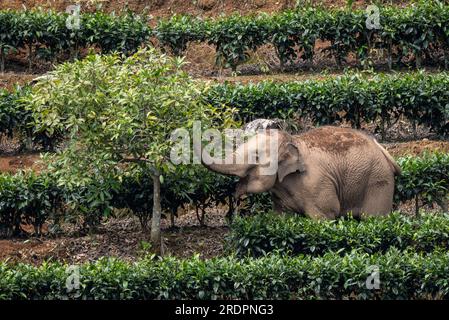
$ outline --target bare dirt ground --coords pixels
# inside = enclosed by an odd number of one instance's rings
[[[0,75],[0,88],[11,90],[17,85],[22,86],[28,83],[38,75],[24,73],[8,72],[7,73],[1,74]]]
[[[19,170],[30,168],[35,169],[37,168],[37,163],[41,156],[37,153],[31,153],[29,154],[22,154],[14,156],[0,156],[0,172],[8,172],[13,173]]]
[[[287,9],[294,8],[298,2],[299,5],[309,3],[309,1],[285,0],[189,0],[79,0],[3,0],[0,4],[0,9],[13,9],[18,10],[36,8],[53,9],[59,11],[65,11],[68,5],[80,4],[83,11],[95,11],[100,6],[101,10],[108,12],[119,12],[125,9],[138,13],[148,12],[154,17],[166,17],[175,13],[182,14],[187,14],[204,17],[216,17],[224,14],[227,15],[236,12],[243,14],[251,14],[263,12],[269,13]],[[331,8],[341,8],[347,5],[347,0],[320,0],[311,2],[311,3]],[[373,1],[356,0],[353,4],[353,8],[364,8]],[[379,1],[395,5],[402,5],[411,1]]]
[[[421,140],[402,143],[387,143],[383,144],[385,147],[393,157],[405,156],[407,155],[418,156],[424,152],[441,151],[439,152],[449,153],[449,141],[438,141],[426,139]]]
[[[131,217],[117,219],[112,218],[102,223],[97,234],[80,236],[74,233],[54,238],[49,237],[24,239],[0,240],[0,261],[21,262],[36,264],[51,260],[63,261],[71,264],[97,260],[101,257],[117,257],[129,260],[133,260],[143,256],[149,252],[148,243],[148,235],[141,233],[138,221]],[[203,258],[208,258],[219,256],[223,253],[224,238],[229,230],[224,221],[224,213],[219,210],[210,211],[206,218],[207,227],[200,227],[192,209],[190,212],[179,217],[176,222],[177,229],[169,228],[167,221],[163,219],[163,240],[165,254],[180,257],[189,257],[197,253]]]

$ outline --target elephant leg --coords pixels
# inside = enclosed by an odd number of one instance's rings
[[[329,190],[324,190],[319,192],[315,200],[310,203],[306,203],[305,210],[305,214],[310,217],[314,219],[334,219],[339,216],[340,212],[340,203],[336,194]]]
[[[392,181],[387,183],[377,183],[375,188],[368,188],[368,190],[363,201],[362,206],[360,211],[362,215],[377,216],[386,215],[390,213],[392,209],[393,205],[394,184]]]
[[[336,216],[331,216],[324,211],[317,207],[318,206],[310,205],[312,206],[307,206],[305,210],[305,215],[315,220],[321,220],[332,219]]]
[[[279,214],[283,214],[284,210],[283,212],[282,204],[281,206],[278,202],[273,202],[273,209],[274,213]]]
[[[283,214],[283,207],[281,203],[279,198],[273,194],[271,194],[272,204],[273,204],[272,208],[274,213],[279,214]]]

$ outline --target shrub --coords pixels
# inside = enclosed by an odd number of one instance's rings
[[[20,235],[22,232],[21,225],[33,225],[35,235],[40,235],[42,231],[42,226],[50,215],[55,215],[57,211],[61,209],[62,201],[60,190],[56,185],[55,181],[49,175],[39,175],[30,171],[25,172],[20,172],[14,175],[8,174],[4,174],[0,175],[0,237],[7,237]]]
[[[402,174],[396,178],[396,186],[395,198],[396,202],[402,202],[413,199],[415,200],[415,212],[418,213],[420,206],[426,205],[430,205],[434,202],[438,203],[444,211],[447,211],[449,187],[449,153],[444,153],[435,152],[433,153],[426,153],[419,157],[408,156],[397,159],[399,165],[402,169]],[[419,202],[421,199],[421,205]]]
[[[305,217],[295,216],[284,216],[264,213],[245,218],[236,218],[231,226],[231,230],[228,240],[228,246],[240,256],[249,255],[258,257],[273,251],[278,251],[295,255],[301,254],[320,255],[330,251],[336,251],[343,253],[356,249],[368,253],[384,252],[394,247],[400,250],[411,248],[416,251],[430,252],[438,248],[448,249],[449,245],[449,214],[443,214],[434,215],[428,214],[416,218],[394,213],[386,217],[370,217],[360,222],[352,218],[329,221],[315,221]]]
[[[349,73],[335,78],[297,82],[278,83],[269,81],[245,85],[228,83],[215,85],[209,93],[207,98],[210,103],[219,106],[224,104],[237,109],[241,117],[246,121],[256,118],[291,118],[295,115],[304,118],[310,118],[316,125],[331,124],[337,124],[343,121],[349,122],[353,127],[360,128],[362,123],[377,123],[383,136],[389,126],[400,117],[404,117],[414,123],[424,125],[441,134],[447,135],[449,131],[449,111],[448,107],[449,97],[447,90],[449,79],[447,73],[435,74],[416,73],[395,75],[377,75],[368,77],[358,73],[354,74]]]
[[[31,70],[36,57],[48,61],[54,61],[60,53],[68,52],[72,58],[77,57],[81,48],[92,47],[99,47],[104,53],[116,51],[128,54],[133,53],[144,43],[148,41],[152,33],[147,20],[130,12],[126,12],[119,15],[111,15],[99,12],[81,14],[80,19],[80,29],[68,29],[66,22],[69,14],[59,12],[38,10],[27,10],[23,11],[1,10],[0,15],[0,63],[3,71],[6,53],[26,48],[28,52],[29,69]]]
[[[184,260],[169,257],[159,260],[151,257],[134,263],[126,262],[116,259],[102,259],[93,263],[87,263],[79,266],[80,284],[79,289],[68,291],[66,285],[68,266],[57,263],[45,263],[38,267],[22,264],[13,265],[0,262],[0,299],[183,299],[390,299],[447,299],[449,292],[447,277],[449,270],[449,255],[445,252],[433,252],[427,255],[392,250],[384,254],[370,254],[353,251],[343,256],[337,253],[328,253],[321,257],[301,256],[293,258],[276,255],[271,255],[257,259],[248,258],[241,260],[231,257],[202,260],[197,257]],[[369,289],[366,283],[372,272],[370,266],[378,267],[380,275],[380,289]]]
[[[349,54],[353,52],[363,65],[369,65],[373,49],[383,50],[390,69],[394,63],[402,63],[407,59],[415,62],[416,67],[420,68],[423,58],[438,62],[438,51],[442,51],[447,62],[449,6],[439,1],[428,1],[405,7],[390,6],[380,7],[380,28],[371,30],[366,27],[367,14],[365,10],[331,9],[309,6],[268,15],[262,14],[251,16],[232,15],[214,20],[205,21],[187,16],[177,16],[168,21],[160,22],[156,35],[162,43],[169,44],[173,52],[178,54],[184,51],[189,41],[206,41],[216,46],[218,65],[236,70],[237,65],[245,62],[250,52],[269,42],[274,46],[282,67],[288,63],[294,63],[298,60],[311,62],[316,51],[315,44],[317,40],[330,42],[330,47],[323,49],[340,65]]]

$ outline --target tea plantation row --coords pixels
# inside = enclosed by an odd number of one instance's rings
[[[82,185],[69,189],[53,174],[27,172],[14,175],[8,174],[0,174],[0,236],[7,237],[18,235],[22,232],[21,225],[26,224],[34,226],[35,233],[40,235],[42,225],[49,220],[55,224],[63,220],[72,220],[77,217],[84,221],[86,227],[93,228],[100,222],[102,217],[109,214],[112,208],[128,208],[139,218],[144,230],[151,216],[152,184],[148,172],[138,172],[119,181],[114,178],[102,177],[90,185]],[[179,207],[189,203],[201,209],[203,215],[209,206],[231,203],[235,179],[218,175],[198,166],[197,170],[202,171],[182,170],[182,175],[166,176],[162,185],[162,203],[164,211],[174,215]],[[397,204],[414,198],[419,205],[437,202],[444,206],[447,202],[449,187],[449,154],[436,153],[425,154],[421,157],[408,157],[397,159],[403,170],[403,175],[397,178],[395,198]],[[269,210],[271,207],[268,195],[256,195],[253,203],[249,197],[250,205],[258,206],[258,210]],[[235,238],[239,239],[244,236],[237,234]],[[254,241],[259,241],[257,232]],[[244,230],[246,225],[242,225],[240,230]],[[260,247],[265,251],[266,244]],[[278,246],[273,244],[273,249]]]
[[[232,256],[202,260],[197,257],[186,259],[168,258],[158,259],[150,257],[134,263],[127,262],[116,259],[102,259],[96,262],[71,267],[58,263],[45,263],[38,267],[24,264],[0,263],[0,299],[211,299],[445,299],[449,298],[449,254],[445,251],[435,251],[429,254],[416,253],[409,250],[402,252],[393,249],[383,254],[370,255],[356,250],[343,255],[339,253],[328,253],[320,257],[304,256],[292,257],[276,255],[270,255],[258,259],[248,258],[240,260]],[[70,274],[77,266],[79,274],[79,287],[69,290],[66,284]],[[372,280],[374,269],[378,277],[378,283]]]
[[[431,252],[439,248],[447,251],[449,247],[449,213],[425,214],[415,218],[398,213],[394,213],[386,217],[369,217],[360,222],[352,218],[329,221],[314,221],[307,218],[294,215],[290,216],[282,216],[274,214],[261,214],[244,218],[236,218],[232,225],[227,245],[240,256],[250,255],[256,257],[261,256],[273,251],[295,255],[305,254],[318,256],[331,251],[342,253],[346,253],[354,249],[371,254],[386,251],[393,247],[402,250],[410,248],[415,251],[426,252]]]
[[[256,84],[217,84],[212,86],[205,99],[214,106],[226,105],[237,109],[242,120],[247,121],[257,118],[286,118],[299,117],[309,119],[317,125],[324,124],[334,124],[345,121],[357,128],[364,123],[376,123],[381,134],[385,137],[389,127],[401,117],[419,125],[423,125],[442,135],[448,135],[449,128],[449,75],[445,73],[432,74],[420,73],[411,74],[381,75],[370,77],[360,74],[348,74],[330,79],[286,83],[264,82]],[[35,143],[42,144],[46,149],[51,149],[64,137],[59,132],[34,132],[30,110],[21,102],[21,98],[31,89],[27,87],[10,92],[0,89],[0,134],[13,135],[24,138],[32,137]]]
[[[350,53],[354,53],[361,61],[369,61],[373,50],[385,50],[386,61],[391,68],[392,63],[413,58],[418,68],[424,58],[438,62],[442,58],[446,63],[449,40],[449,6],[439,1],[428,1],[406,7],[389,6],[380,8],[378,23],[368,29],[367,20],[372,22],[372,16],[364,10],[328,9],[309,7],[267,15],[249,16],[234,15],[216,19],[201,19],[188,16],[175,16],[167,20],[160,20],[154,30],[149,27],[148,16],[139,16],[129,12],[119,15],[109,15],[101,12],[80,14],[79,20],[64,13],[37,11],[0,11],[0,66],[3,71],[7,55],[20,49],[27,49],[30,69],[35,59],[55,60],[58,55],[76,57],[82,48],[94,47],[106,52],[117,51],[129,54],[155,37],[161,46],[170,48],[175,55],[182,55],[190,42],[201,41],[216,46],[216,61],[219,66],[235,68],[240,64],[246,61],[250,52],[265,44],[273,44],[282,66],[299,60],[312,61],[316,51],[315,44],[318,40],[331,43],[326,52],[340,64]]]

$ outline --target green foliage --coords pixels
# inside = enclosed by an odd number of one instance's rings
[[[22,92],[18,87],[12,92],[10,92],[5,89],[0,89],[0,134],[3,134],[11,138],[15,132],[20,131],[21,126],[24,124],[25,120],[30,113],[22,107],[19,102],[19,96],[21,96]]]
[[[416,213],[419,209],[418,200],[421,200],[421,205],[427,205],[436,202],[443,206],[447,205],[449,190],[449,154],[445,153],[433,152],[435,153],[426,153],[419,157],[415,157],[409,156],[398,159],[398,164],[403,170],[402,174],[396,178],[396,186],[395,201],[404,201],[414,199],[416,200]]]
[[[59,53],[67,53],[76,58],[81,48],[90,47],[98,47],[104,52],[111,52],[116,51],[128,54],[134,53],[141,45],[149,40],[152,32],[146,20],[130,12],[126,12],[117,16],[99,12],[82,14],[80,18],[80,29],[68,29],[66,22],[69,14],[51,11],[34,10],[19,11],[3,10],[0,14],[0,47],[1,61],[4,62],[5,55],[9,52],[25,48],[28,48],[30,68],[35,57],[45,60],[54,60]]]
[[[420,2],[406,7],[386,6],[380,8],[380,29],[368,30],[365,23],[367,16],[365,10],[335,9],[308,6],[269,15],[265,14],[246,16],[235,14],[228,17],[221,17],[215,20],[176,15],[167,20],[160,20],[154,32],[150,29],[147,19],[127,11],[117,16],[98,12],[81,14],[81,30],[69,30],[66,26],[67,14],[40,10],[18,11],[4,10],[0,12],[0,63],[3,67],[6,53],[28,47],[30,66],[35,55],[43,60],[52,60],[60,53],[69,52],[71,57],[76,57],[82,47],[97,47],[106,52],[118,51],[125,53],[133,53],[154,34],[162,46],[170,48],[171,52],[178,56],[184,53],[189,42],[208,42],[216,47],[216,61],[219,66],[236,69],[238,65],[246,61],[250,52],[265,44],[273,44],[282,66],[288,63],[294,64],[298,60],[311,61],[316,52],[315,44],[317,40],[330,42],[330,48],[324,48],[340,64],[351,53],[355,53],[362,63],[370,59],[371,51],[375,49],[385,50],[386,60],[390,66],[395,62],[400,63],[407,60],[413,60],[419,69],[424,58],[438,62],[437,52],[443,52],[446,66],[449,46],[449,5],[439,1]]]
[[[209,29],[207,32],[207,39],[209,44],[215,45],[217,54],[216,57],[216,64],[221,67],[230,68],[236,72],[237,65],[243,63],[248,59],[250,51],[255,51],[260,46],[266,42],[267,38],[267,33],[266,16],[258,16],[254,17],[248,16],[233,15],[228,17],[219,19],[213,22],[209,22]]]
[[[93,230],[103,217],[108,216],[113,208],[128,208],[140,219],[143,230],[146,230],[152,209],[153,187],[150,171],[138,167],[126,172],[119,169],[110,170],[107,174],[101,170],[91,170],[89,175],[83,176],[76,180],[66,176],[66,170],[60,169],[67,166],[67,160],[63,158],[58,160],[46,159],[50,164],[50,172],[41,173],[37,176],[30,173],[15,176],[10,174],[0,175],[0,219],[5,236],[12,236],[21,224],[34,224],[33,221],[38,221],[37,225],[41,225],[50,216],[55,224],[60,217],[69,221],[75,218],[83,221],[86,228]],[[164,181],[161,186],[161,204],[163,212],[174,215],[180,207],[190,204],[198,209],[198,219],[202,224],[207,209],[217,204],[230,205],[229,210],[233,211],[233,194],[236,182],[234,178],[216,174],[200,166],[177,166],[175,170],[164,175]],[[434,201],[440,203],[447,201],[448,189],[448,154],[434,154],[426,154],[421,158],[404,157],[397,160],[402,167],[402,175],[397,177],[395,201],[397,203],[409,200],[417,196],[429,205]],[[16,193],[23,194],[41,192],[33,197],[41,197],[40,193],[52,196],[49,207],[46,202],[41,202],[42,210],[28,210],[26,214],[19,214]],[[241,212],[245,214],[252,214],[270,210],[272,205],[268,194],[256,194],[248,197],[242,205]],[[85,169],[84,162],[80,162],[76,168],[75,163],[71,163],[71,170],[77,172]],[[260,234],[265,236],[264,230],[262,227]],[[42,189],[34,191],[35,185]],[[32,188],[29,192],[21,192]],[[37,205],[34,201],[31,206]]]
[[[438,1],[421,2],[407,7],[386,6],[380,8],[380,29],[370,30],[366,27],[367,12],[362,9],[329,9],[307,6],[290,11],[286,11],[269,15],[243,16],[235,14],[228,17],[205,21],[188,17],[177,16],[169,21],[160,23],[161,32],[156,31],[156,36],[165,44],[170,44],[172,51],[178,54],[184,51],[189,41],[206,41],[216,46],[218,65],[236,70],[237,65],[245,62],[250,52],[265,44],[270,43],[275,47],[282,66],[288,63],[295,63],[298,59],[311,62],[316,50],[314,45],[317,40],[330,42],[330,48],[324,48],[339,64],[352,52],[363,62],[370,58],[372,49],[385,50],[386,60],[391,67],[393,61],[400,63],[412,57],[417,67],[420,67],[422,58],[439,60],[431,55],[440,50],[446,52],[449,44],[448,38],[449,5]]]
[[[360,73],[351,73],[333,78],[329,78],[322,80],[310,80],[299,82],[278,83],[269,81],[246,85],[225,83],[215,85],[208,93],[207,99],[211,104],[219,106],[225,104],[238,110],[239,114],[245,121],[256,118],[291,118],[295,115],[301,117],[310,119],[316,124],[337,124],[343,121],[348,121],[354,127],[360,128],[363,122],[372,123],[377,121],[383,135],[389,125],[402,116],[412,122],[426,126],[442,134],[449,134],[449,97],[447,88],[449,84],[449,77],[446,73],[434,74],[427,74],[420,72],[408,74],[367,76]]]
[[[398,213],[394,213],[386,217],[369,217],[361,221],[350,218],[331,221],[315,221],[308,218],[293,215],[285,216],[270,213],[268,214],[260,214],[245,218],[237,218],[233,222],[228,240],[228,246],[240,256],[250,255],[257,257],[275,251],[297,255],[301,254],[322,255],[331,251],[345,253],[355,249],[371,254],[378,252],[385,252],[394,246],[399,250],[405,250],[411,248],[416,251],[430,252],[439,248],[445,249],[449,248],[449,214],[426,214],[418,218],[406,216]]]
[[[32,114],[25,104],[22,100],[31,91],[29,86],[24,87],[17,87],[10,92],[4,89],[0,89],[0,133],[10,138],[15,138],[21,142],[23,146],[28,138],[33,141],[36,148],[39,144],[45,151],[53,151],[57,145],[59,143],[63,140],[63,136],[61,132],[57,130],[52,130],[51,132],[44,130],[36,133],[32,124]]]
[[[382,135],[386,134],[390,125],[400,117],[404,117],[412,122],[430,127],[435,131],[444,135],[449,134],[449,94],[447,90],[449,83],[448,73],[431,74],[419,73],[392,75],[382,75],[368,76],[356,73],[323,80],[311,80],[303,82],[290,82],[284,83],[266,82],[244,85],[227,83],[215,85],[205,92],[205,101],[220,109],[225,105],[236,109],[243,120],[248,121],[255,118],[291,118],[295,116],[310,118],[316,124],[337,124],[343,121],[347,121],[357,128],[364,122],[376,123]],[[21,101],[29,89],[22,91],[18,89],[11,93],[0,91],[0,127],[1,133],[12,134],[17,127],[20,133],[25,126],[37,142],[45,140],[47,145],[54,144],[61,140],[64,130],[56,128],[49,118],[47,127],[34,128],[30,120],[30,114]]]
[[[227,204],[234,191],[234,178],[221,175],[212,172],[201,166],[185,166],[181,165],[176,167],[175,171],[165,175],[161,188],[162,199],[161,203],[164,213],[176,216],[178,209],[190,204],[194,206],[198,213],[199,224],[203,224],[207,209],[214,205],[223,204]],[[151,173],[145,170],[141,170],[137,170],[123,177],[119,186],[113,193],[112,202],[112,206],[116,208],[129,208],[139,219],[142,227],[145,231],[149,218],[150,220],[152,207],[150,202],[153,197],[153,187],[151,179]]]
[[[315,51],[315,42],[319,39],[322,34],[325,20],[329,18],[324,10],[316,8],[306,8],[302,10],[290,11],[286,11],[272,16],[269,25],[269,41],[275,48],[282,67],[289,62],[294,63],[298,58],[305,61],[312,61]]]
[[[90,174],[88,168],[109,171],[109,167],[132,160],[141,160],[148,166],[163,172],[172,170],[167,161],[173,142],[169,138],[173,131],[179,128],[190,128],[195,120],[202,120],[201,124],[205,127],[212,122],[220,122],[219,114],[222,109],[212,108],[203,101],[203,95],[206,87],[191,78],[181,70],[182,60],[170,58],[152,49],[141,51],[127,58],[116,55],[105,56],[91,55],[84,60],[60,65],[48,78],[35,85],[31,94],[26,97],[33,114],[36,132],[58,130],[66,132],[71,139],[69,148],[63,152],[67,158],[77,162],[86,160],[82,166],[77,165],[82,175]]]
[[[116,259],[101,259],[96,262],[79,265],[80,288],[69,291],[66,286],[68,266],[57,263],[45,263],[38,267],[29,265],[0,263],[0,299],[127,299],[307,299],[448,299],[449,283],[446,278],[449,271],[449,255],[445,252],[435,252],[425,255],[409,251],[401,252],[391,250],[384,254],[370,254],[352,251],[344,255],[337,253],[328,253],[321,257],[301,256],[293,258],[274,254],[257,259],[248,258],[241,260],[231,257],[218,258],[203,260],[196,256],[185,260],[169,257],[160,260],[151,257],[132,263]],[[378,266],[380,273],[380,289],[368,289],[366,282],[372,271],[368,270],[368,266]]]
[[[142,16],[137,15],[129,11],[119,15],[108,15],[104,13],[98,12],[91,14],[83,14],[81,23],[84,39],[78,35],[81,41],[90,46],[95,45],[99,47],[103,53],[120,52],[128,55],[136,52],[141,46],[149,41],[152,31],[148,24],[148,21]]]
[[[22,234],[21,225],[32,225],[36,235],[40,235],[42,227],[50,215],[54,215],[59,210],[61,210],[63,204],[60,190],[53,179],[48,175],[39,175],[30,171],[28,172],[20,172],[14,175],[8,174],[4,174],[0,175],[0,237],[10,237]]]
[[[46,78],[38,82],[32,89],[31,93],[23,99],[32,113],[35,132],[66,132],[68,146],[55,157],[51,168],[57,175],[58,183],[72,190],[87,188],[86,194],[80,198],[88,202],[74,201],[90,228],[99,222],[100,212],[108,214],[113,191],[128,173],[138,169],[149,172],[153,185],[152,227],[151,232],[153,244],[160,242],[161,188],[165,175],[175,172],[176,166],[169,161],[172,148],[178,141],[171,139],[173,132],[183,129],[189,136],[195,122],[200,124],[201,129],[226,127],[233,124],[233,110],[223,107],[215,108],[203,100],[208,84],[193,79],[182,70],[183,60],[162,54],[153,48],[140,50],[132,56],[118,55],[90,55],[84,60],[60,65]],[[144,229],[146,229],[148,207],[137,212]],[[126,198],[120,205],[130,203]]]
[[[206,25],[202,20],[196,19],[190,16],[183,16],[174,14],[170,19],[159,21],[157,27],[154,32],[162,47],[168,47],[174,55],[181,56],[185,51],[189,42],[205,41],[206,37]]]

